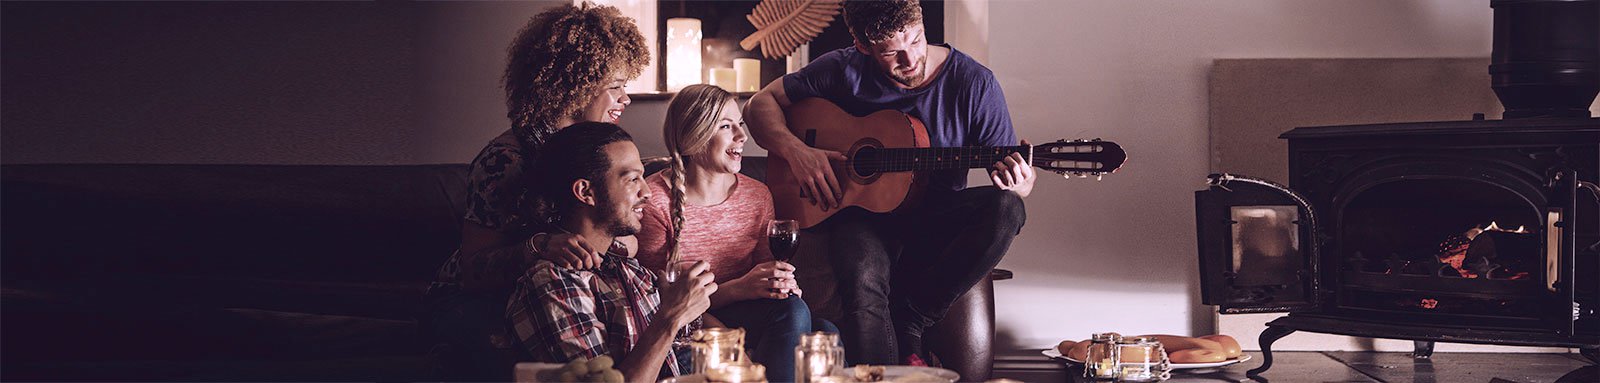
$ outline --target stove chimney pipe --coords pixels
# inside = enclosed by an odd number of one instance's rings
[[[1590,117],[1589,107],[1600,90],[1600,0],[1491,0],[1491,6],[1494,11],[1492,60],[1489,69],[1493,89],[1505,109],[1504,119],[1541,117]]]

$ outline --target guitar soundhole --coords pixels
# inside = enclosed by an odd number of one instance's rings
[[[873,164],[877,162],[879,151],[874,147],[860,147],[850,159],[851,169],[857,179],[866,179],[871,177],[876,174],[873,168]]]

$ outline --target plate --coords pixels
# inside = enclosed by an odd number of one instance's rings
[[[688,375],[678,375],[678,377],[669,377],[663,379],[657,383],[706,383],[706,373],[688,373]]]
[[[706,378],[704,374],[688,374],[675,377],[669,377],[661,380],[657,383],[702,383],[706,382]]]
[[[1220,362],[1200,363],[1171,363],[1170,366],[1173,370],[1188,369],[1209,368],[1226,366],[1251,360],[1251,355],[1245,354],[1236,358]],[[1050,348],[1042,351],[1042,354],[1053,359],[1063,360],[1075,364],[1082,364],[1082,362],[1062,355],[1057,349]]]
[[[942,382],[946,383],[958,381],[961,376],[954,371],[942,368],[918,366],[904,366],[890,365],[884,366],[884,382]],[[849,369],[862,368],[867,366],[856,366]]]
[[[936,382],[949,383],[959,380],[959,374],[951,370],[940,368],[916,366],[882,366],[885,368],[884,375],[884,382]],[[658,383],[702,383],[706,382],[705,374],[690,374],[663,379]],[[925,378],[913,380],[905,379],[915,376]]]

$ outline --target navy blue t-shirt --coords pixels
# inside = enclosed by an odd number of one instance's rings
[[[979,146],[1014,146],[1018,144],[1003,93],[992,72],[968,56],[952,48],[943,66],[929,83],[918,89],[901,89],[879,69],[871,58],[852,47],[846,47],[824,54],[802,69],[783,77],[783,84],[788,98],[793,101],[811,97],[820,97],[830,101],[852,115],[861,116],[887,109],[900,111],[920,119],[927,128],[931,146],[938,147]],[[933,190],[960,190],[965,188],[967,170],[949,170],[932,173],[929,186]]]

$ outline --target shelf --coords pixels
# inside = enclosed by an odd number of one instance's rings
[[[675,95],[675,92],[630,92],[628,94],[629,98],[635,101],[664,101],[668,100]],[[741,100],[747,100],[757,92],[735,92],[734,95]]]

